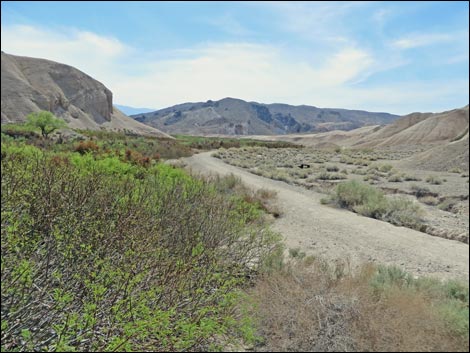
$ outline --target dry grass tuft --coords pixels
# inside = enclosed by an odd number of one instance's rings
[[[426,292],[391,283],[382,284],[373,288],[370,283],[379,276],[376,268],[370,265],[364,266],[358,274],[353,275],[344,261],[332,266],[321,260],[309,258],[309,265],[304,261],[296,261],[282,270],[264,278],[252,289],[251,294],[256,303],[261,335],[264,340],[263,344],[254,348],[258,351],[453,351],[467,350],[468,345],[468,336],[457,334],[451,330]]]

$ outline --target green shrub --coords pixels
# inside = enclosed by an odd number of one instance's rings
[[[386,208],[386,212],[382,216],[382,220],[386,221],[399,226],[403,226],[419,230],[424,230],[422,223],[422,211],[419,205],[411,200],[406,199],[403,197],[395,197],[388,200]]]
[[[109,351],[171,351],[206,350],[219,338],[229,332],[243,336],[249,333],[249,318],[234,319],[234,309],[240,299],[238,288],[255,272],[275,246],[277,238],[259,222],[260,212],[242,200],[220,195],[210,183],[194,179],[181,170],[161,163],[148,168],[113,157],[98,158],[90,154],[51,154],[30,146],[2,144],[1,177],[1,223],[2,249],[1,255],[2,351],[49,350]]]
[[[338,185],[335,194],[335,200],[340,207],[347,208],[364,215],[378,219],[385,210],[386,199],[382,192],[365,184],[363,184],[353,180]]]
[[[421,218],[421,210],[418,205],[411,201],[401,197],[397,198],[387,199],[383,192],[371,186],[353,180],[339,184],[336,188],[335,192],[330,199],[341,207],[346,208],[365,216],[383,220],[399,226],[406,226],[420,230],[422,229]]]
[[[43,137],[48,138],[49,134],[50,134],[56,130],[67,127],[67,125],[65,121],[54,116],[51,112],[47,111],[41,111],[28,114],[26,118],[27,120],[27,125],[28,125],[34,128],[40,129],[41,133]]]

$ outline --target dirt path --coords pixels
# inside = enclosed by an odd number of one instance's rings
[[[403,227],[397,227],[388,223],[358,215],[348,211],[321,205],[320,200],[324,195],[298,187],[252,174],[242,169],[228,165],[220,160],[210,156],[212,152],[204,152],[184,160],[194,172],[227,174],[232,173],[240,177],[244,183],[255,189],[262,188],[274,190],[278,193],[278,202],[283,214],[272,226],[274,230],[282,234],[289,249],[299,247],[308,254],[316,254],[331,259],[350,259],[352,266],[364,262],[373,262],[396,265],[416,275],[431,275],[441,278],[459,278],[468,281],[469,269],[469,245],[458,242],[435,237]]]

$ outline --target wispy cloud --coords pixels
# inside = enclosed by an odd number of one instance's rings
[[[407,36],[392,41],[393,46],[399,49],[410,49],[414,48],[421,47],[455,41],[461,38],[461,33],[430,33],[428,34],[411,34]]]

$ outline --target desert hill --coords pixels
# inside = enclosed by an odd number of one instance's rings
[[[281,140],[318,148],[340,146],[352,148],[390,148],[409,149],[419,145],[424,151],[415,155],[404,161],[403,165],[411,166],[426,170],[447,171],[453,168],[459,168],[465,170],[469,170],[469,143],[468,139],[469,119],[469,105],[465,107],[439,113],[414,113],[401,117],[389,125],[381,126],[368,126],[348,131],[332,131],[315,134],[301,134],[270,136],[253,136],[256,138],[266,140]]]
[[[427,113],[415,113],[405,116],[365,137],[356,141],[355,146],[372,147],[388,146],[411,145],[441,144],[456,139],[464,130],[468,129],[469,119],[469,110],[467,105],[466,107],[435,114]]]
[[[218,101],[211,101],[195,103],[186,103],[156,111],[142,114],[132,115],[137,121],[150,125],[168,133],[176,133],[198,135],[211,135],[215,134],[228,135],[266,135],[317,132],[322,132],[334,130],[350,130],[367,125],[387,124],[395,120],[398,116],[386,113],[373,113],[365,111],[340,109],[320,108],[312,106],[293,106],[285,104],[263,104],[231,98],[225,98]]]
[[[14,122],[22,122],[29,113],[41,110],[46,110],[65,120],[71,128],[76,128],[96,130],[103,128],[111,130],[125,130],[140,134],[168,137],[169,136],[154,128],[141,124],[130,118],[114,107],[112,92],[101,83],[82,72],[70,66],[47,60],[34,58],[11,55],[1,52],[1,123]]]

